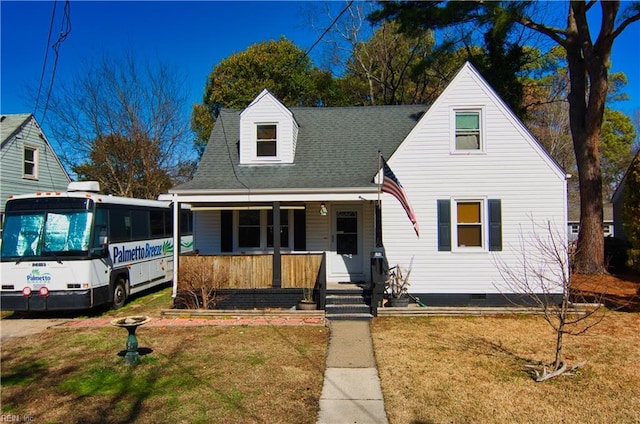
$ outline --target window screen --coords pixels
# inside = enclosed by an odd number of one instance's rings
[[[479,112],[456,112],[456,134],[455,136],[456,150],[480,150],[480,116]]]

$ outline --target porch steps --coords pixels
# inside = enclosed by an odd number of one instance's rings
[[[348,287],[342,287],[339,289],[328,289],[326,298],[325,313],[326,318],[332,320],[370,320],[373,318],[368,301],[369,297],[365,290],[354,283]]]

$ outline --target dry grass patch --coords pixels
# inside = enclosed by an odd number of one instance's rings
[[[391,423],[527,423],[568,422],[601,423],[605,422],[628,423],[640,422],[640,369],[637,364],[640,353],[640,315],[610,312],[603,321],[584,336],[565,338],[566,359],[571,363],[587,360],[587,366],[572,377],[564,376],[542,383],[535,383],[523,368],[526,363],[552,362],[555,348],[555,335],[543,318],[536,316],[441,318],[391,318],[375,319],[372,325],[373,342],[388,415]]]
[[[50,330],[35,336],[8,340],[2,344],[2,413],[32,417],[34,422],[94,423],[156,423],[163,422],[186,423],[315,423],[322,386],[327,342],[327,329],[323,327],[288,327],[262,326],[255,327],[140,328],[137,333],[141,352],[153,351],[142,356],[138,366],[126,367],[118,353],[124,350],[126,332],[118,328]]]

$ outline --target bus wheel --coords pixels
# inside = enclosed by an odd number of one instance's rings
[[[125,305],[126,298],[126,294],[125,283],[123,279],[119,278],[116,282],[114,287],[113,298],[113,309],[118,309]]]

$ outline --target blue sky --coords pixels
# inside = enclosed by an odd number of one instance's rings
[[[116,55],[123,50],[130,50],[152,60],[158,59],[174,67],[188,79],[189,105],[200,102],[206,79],[213,66],[233,54],[244,50],[252,44],[284,36],[306,51],[316,40],[319,32],[309,27],[305,14],[313,4],[304,1],[264,2],[235,1],[163,2],[89,2],[71,1],[71,32],[61,46],[56,73],[56,82],[71,76],[76,68],[85,61],[95,59],[103,54]],[[32,113],[35,105],[24,96],[27,87],[37,87],[42,72],[45,48],[53,6],[51,2],[11,1],[1,0],[1,89],[0,111],[4,113]],[[625,72],[629,80],[627,91],[632,100],[614,106],[630,115],[640,108],[640,22],[630,26],[614,44],[611,70]],[[52,39],[56,40],[65,3],[59,0],[56,11],[56,19]],[[49,81],[54,55],[50,52],[44,81]],[[310,55],[318,65],[321,50],[318,45]],[[336,14],[345,4],[337,1],[330,3]],[[40,119],[43,111],[37,110],[35,118]],[[321,22],[329,23],[325,15]]]

